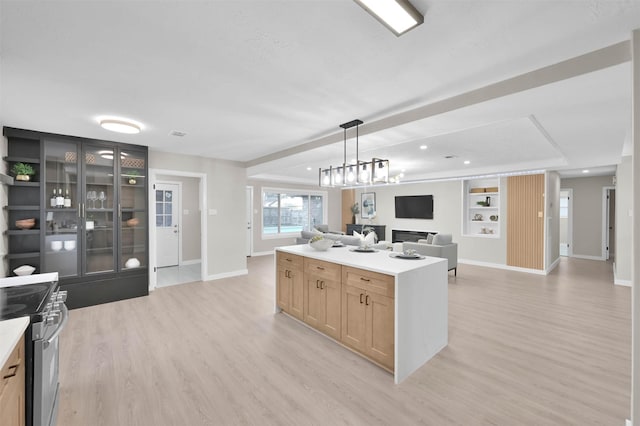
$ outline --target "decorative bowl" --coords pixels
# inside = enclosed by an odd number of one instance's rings
[[[30,265],[22,265],[13,270],[13,271],[17,276],[21,276],[30,275],[34,272],[36,268]]]
[[[75,249],[76,247],[76,241],[74,240],[65,240],[63,244],[65,250],[70,251]]]
[[[51,250],[55,251],[59,251],[62,249],[63,245],[63,241],[55,240],[57,241],[51,241]]]
[[[325,251],[329,249],[334,243],[334,241],[330,239],[323,239],[325,238],[314,241],[309,241],[309,245],[316,250],[321,251]]]
[[[17,220],[15,223],[16,227],[20,229],[30,229],[34,227],[35,225],[35,218],[29,218],[27,219]]]
[[[498,220],[498,216],[496,215],[492,215],[489,217],[491,221],[496,221]]]
[[[132,227],[134,227],[138,225],[139,223],[139,219],[137,218],[132,218],[126,221],[127,226]]]
[[[125,268],[135,268],[140,267],[140,261],[136,258],[129,258],[125,263]]]

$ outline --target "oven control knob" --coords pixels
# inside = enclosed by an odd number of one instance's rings
[[[67,291],[62,291],[62,290],[57,293],[56,300],[58,302],[65,302],[67,299]]]
[[[45,319],[45,324],[48,325],[54,325],[59,323],[60,321],[60,317],[59,312],[50,312]]]

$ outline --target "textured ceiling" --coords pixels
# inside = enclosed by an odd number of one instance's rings
[[[630,31],[640,27],[640,4],[628,1],[412,1],[425,15],[425,24],[397,38],[351,0],[319,1],[52,1],[1,1],[0,6],[0,122],[4,125],[147,145],[152,149],[245,162],[339,133],[338,124],[356,118],[371,122],[630,39]],[[406,164],[415,176],[451,176],[490,170],[518,169],[534,165],[565,169],[613,165],[619,161],[629,129],[630,101],[630,67],[622,65],[370,134],[360,142],[363,153],[387,156],[393,164]],[[315,182],[305,167],[316,168],[318,159],[342,162],[342,142],[248,168],[248,175]],[[96,117],[103,115],[127,116],[145,124],[145,131],[129,137],[108,132],[96,126]],[[425,157],[423,164],[408,147],[419,140],[434,146],[429,153],[455,151],[472,161],[472,168],[452,164],[446,167],[437,157]],[[513,131],[532,117],[548,151],[533,150],[527,134]],[[183,139],[168,135],[173,129],[188,133]]]

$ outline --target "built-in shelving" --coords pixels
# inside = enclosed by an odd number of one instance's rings
[[[486,179],[473,179],[463,181],[463,203],[462,234],[465,236],[488,238],[500,238],[500,183],[499,178],[488,178]]]

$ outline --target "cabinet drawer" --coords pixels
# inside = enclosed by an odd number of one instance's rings
[[[304,268],[305,274],[311,274],[317,277],[335,281],[340,282],[341,278],[341,265],[329,262],[314,259],[310,258],[304,258]]]
[[[4,389],[5,385],[7,385],[12,378],[24,368],[24,335],[16,345],[6,362],[0,371],[0,396]],[[12,376],[10,377],[4,378],[7,376]]]
[[[301,269],[303,268],[303,257],[298,255],[291,254],[277,251],[277,262],[279,266]]]
[[[392,298],[394,298],[394,277],[392,276],[364,270],[350,267],[343,267],[343,284],[351,285],[365,290]]]

